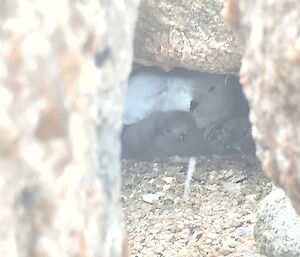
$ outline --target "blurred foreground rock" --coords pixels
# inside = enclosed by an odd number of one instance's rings
[[[121,217],[121,210],[119,202],[120,190],[119,138],[124,87],[129,73],[132,56],[133,29],[136,16],[137,1],[132,0],[124,2],[94,0],[88,1],[30,1],[13,0],[0,2],[0,176],[0,221],[0,256],[15,257],[41,256],[48,257],[83,256],[112,257],[127,256]],[[94,57],[97,52],[97,57],[96,66]]]
[[[300,213],[300,121],[300,71],[300,36],[299,32],[300,2],[296,0],[283,1],[277,0],[256,1],[236,0],[228,0],[223,15],[227,23],[240,35],[245,47],[240,76],[244,91],[250,103],[251,108],[250,119],[253,125],[253,132],[257,145],[257,154],[261,160],[265,171],[274,182],[285,190],[298,213]]]
[[[300,217],[295,212],[289,200],[281,189],[276,189],[269,194],[261,203],[258,213],[258,220],[255,227],[255,237],[257,245],[261,252],[269,257],[296,257],[300,256]]]

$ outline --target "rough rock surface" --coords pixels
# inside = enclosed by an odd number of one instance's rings
[[[220,14],[223,4],[223,0],[173,1],[164,0],[160,1],[146,0],[142,0],[139,9],[139,16],[136,29],[134,42],[135,48],[135,61],[147,65],[155,65],[167,70],[174,67],[178,67],[216,73],[237,72],[240,66],[241,52],[238,41],[234,38],[232,33],[225,27]]]
[[[299,86],[300,80],[300,36],[299,32],[300,2],[296,0],[283,1],[277,0],[254,1],[240,0],[229,0],[223,12],[224,17],[228,24],[239,33],[245,47],[240,76],[244,91],[251,105],[250,119],[253,125],[253,134],[257,143],[257,153],[263,164],[263,168],[272,180],[286,191],[298,213],[300,213],[300,121],[300,90]]]
[[[296,257],[300,256],[300,217],[295,212],[289,200],[281,189],[276,189],[269,194],[260,204],[257,215],[258,220],[255,226],[254,234],[257,245],[266,256],[270,257]]]

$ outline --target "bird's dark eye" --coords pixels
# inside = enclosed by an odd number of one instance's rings
[[[213,86],[209,88],[208,91],[211,92],[215,90],[215,86]]]
[[[193,113],[193,112],[197,107],[199,104],[200,103],[194,100],[193,99],[190,103],[190,112]]]
[[[180,140],[184,140],[185,136],[184,132],[183,134],[182,132],[180,135]]]

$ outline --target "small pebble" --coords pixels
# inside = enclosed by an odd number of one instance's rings
[[[158,195],[149,193],[150,194],[144,194],[142,195],[142,199],[144,202],[152,204],[156,202],[157,200],[158,202],[159,197]]]
[[[175,182],[175,178],[173,177],[163,177],[162,180],[163,180],[168,184],[173,184]]]
[[[246,230],[242,227],[238,227],[235,231],[234,234],[236,238],[240,238],[245,236],[248,235],[247,231],[244,231]]]
[[[227,192],[231,192],[240,191],[241,189],[241,188],[240,184],[229,182],[224,182],[223,185],[224,190],[229,191]]]

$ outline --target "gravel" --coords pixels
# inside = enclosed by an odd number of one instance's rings
[[[254,156],[233,155],[224,157],[217,156],[205,157],[198,157],[195,172],[191,181],[189,198],[185,200],[183,196],[188,166],[188,158],[173,157],[167,160],[158,160],[151,162],[139,162],[123,160],[122,164],[123,182],[123,189],[122,198],[127,232],[132,255],[138,257],[158,256],[169,257],[185,256],[196,257],[219,257],[223,256],[240,257],[256,257],[263,256],[256,252],[253,230],[256,220],[256,214],[258,202],[271,191],[271,184],[261,170],[260,164]]]

